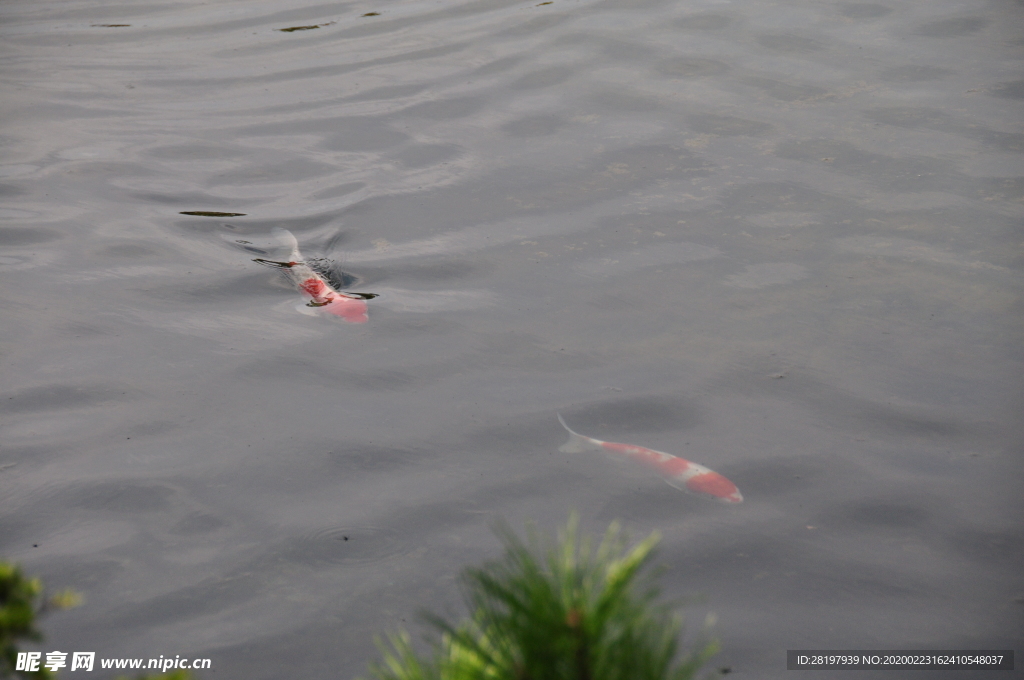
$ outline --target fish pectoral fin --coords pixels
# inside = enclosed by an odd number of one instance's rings
[[[686,484],[685,480],[673,477],[667,477],[663,479],[667,484],[675,488],[683,491],[687,493],[694,493]]]
[[[262,265],[267,266],[272,268],[285,269],[293,267],[299,263],[288,261],[290,262],[276,261],[259,258],[254,258],[252,261]]]

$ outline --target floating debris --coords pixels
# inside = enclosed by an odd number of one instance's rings
[[[553,4],[553,1],[551,0],[544,2],[535,5],[536,7]]]
[[[93,24],[92,27],[111,27],[109,28],[118,27],[130,27],[130,24]]]
[[[369,12],[362,15],[361,16],[361,17],[365,17],[380,16],[380,12]]]
[[[310,30],[332,25],[337,23],[333,21],[327,23],[315,25],[297,26],[279,29],[275,29],[281,32],[290,32]]]
[[[183,215],[213,217],[231,217],[244,216],[247,214],[241,213],[218,212],[214,211],[184,211],[179,213]]]

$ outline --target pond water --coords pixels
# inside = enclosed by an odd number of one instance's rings
[[[712,664],[746,678],[785,678],[786,649],[1011,648],[1023,631],[1021,221],[1024,211],[1024,7],[1020,3],[671,0],[433,0],[142,2],[11,0],[0,7],[4,61],[0,234],[3,382],[0,392],[0,553],[57,588],[78,589],[85,604],[45,618],[43,651],[95,651],[98,657],[210,657],[215,678],[350,678],[364,673],[375,635],[404,626],[418,637],[417,610],[459,613],[458,571],[500,554],[493,521],[555,529],[575,509],[593,533],[619,518],[635,539],[660,530],[666,595],[703,598],[689,610],[692,631],[711,610],[724,649]],[[668,452],[706,465],[736,482],[746,501],[730,506],[668,487],[655,473],[592,453],[565,454],[558,412],[581,434]],[[307,255],[353,292],[376,294],[361,325],[315,314],[281,273],[252,261],[283,258],[272,228],[290,229]]]

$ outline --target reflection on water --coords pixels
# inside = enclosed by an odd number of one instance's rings
[[[1011,646],[1021,613],[1020,412],[1019,227],[1023,194],[1019,6],[787,0],[781,4],[648,0],[394,2],[385,6],[258,0],[244,3],[6,3],[0,28],[11,57],[2,75],[7,113],[0,136],[0,265],[5,381],[0,390],[0,550],[55,586],[81,589],[86,605],[46,619],[47,644],[110,656],[208,656],[224,677],[355,676],[373,654],[372,635],[458,601],[453,577],[463,565],[497,554],[487,523],[496,516],[554,527],[575,507],[591,531],[621,517],[636,537],[660,529],[671,595],[705,594],[726,649],[715,664],[765,678],[783,677],[786,648],[994,648]],[[587,465],[564,453],[557,411],[590,436],[635,442],[707,463],[744,490],[744,503],[728,508],[679,493],[633,466]],[[296,314],[297,289],[251,259],[281,260],[273,229],[293,232],[313,270],[338,291],[373,292],[368,324],[343,324]]]

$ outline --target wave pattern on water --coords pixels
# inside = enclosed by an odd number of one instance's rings
[[[486,520],[499,516],[551,526],[573,506],[594,526],[622,517],[638,536],[657,528],[665,534],[673,596],[703,591],[723,618],[724,664],[781,679],[769,652],[803,641],[856,640],[873,647],[974,645],[1016,628],[1008,593],[1020,583],[1015,479],[1020,478],[1019,229],[1024,199],[1018,58],[1021,6],[1005,4],[692,0],[391,0],[387,3],[266,0],[160,3],[42,0],[0,3],[5,116],[0,138],[0,349],[6,380],[0,399],[0,528],[6,553],[60,585],[82,582],[88,604],[48,621],[48,643],[112,657],[167,653],[167,640],[231,677],[334,677],[338,661],[362,669],[373,632],[396,626],[418,607],[448,607],[456,570],[494,554]],[[641,477],[561,453],[556,412],[574,413],[602,439],[633,441],[707,463],[743,487],[746,503],[728,513]],[[359,327],[297,314],[302,297],[276,273],[251,261],[279,257],[274,228],[294,232],[306,257],[353,291],[378,294]]]

